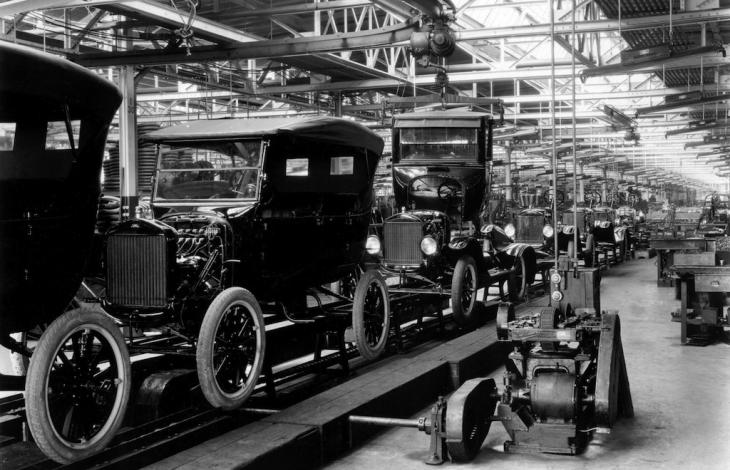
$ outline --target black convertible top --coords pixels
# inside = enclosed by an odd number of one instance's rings
[[[353,147],[364,147],[380,156],[384,146],[383,139],[365,126],[347,119],[325,116],[312,116],[299,118],[239,119],[199,120],[154,131],[145,135],[144,140],[159,143],[179,143],[206,140],[218,140],[280,135],[288,135],[310,140]]]
[[[121,95],[114,84],[83,67],[57,56],[52,55],[27,47],[0,41],[0,121],[9,122],[36,118],[41,115],[44,119],[64,120],[63,104],[68,104],[70,116],[75,119],[94,114],[104,116],[116,110],[121,100]]]

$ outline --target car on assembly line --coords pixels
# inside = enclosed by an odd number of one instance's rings
[[[483,220],[490,191],[490,168],[492,157],[492,142],[491,133],[494,122],[491,114],[461,109],[452,109],[397,114],[393,123],[393,188],[397,206],[401,211],[383,220],[382,237],[369,237],[367,250],[372,254],[378,254],[381,261],[379,268],[366,274],[359,283],[384,286],[382,278],[392,278],[386,289],[392,293],[407,292],[413,294],[442,296],[450,298],[454,318],[459,324],[468,325],[475,320],[477,306],[477,291],[493,282],[489,271],[496,268],[500,272],[514,271],[517,285],[515,294],[522,295],[534,279],[536,268],[536,253],[530,245],[513,242],[502,229]]]
[[[319,116],[300,118],[202,120],[160,129],[145,135],[145,141],[157,145],[159,155],[150,204],[153,217],[126,220],[104,234],[104,290],[98,299],[99,313],[84,312],[85,324],[63,315],[46,330],[31,360],[30,382],[43,384],[29,395],[30,406],[42,423],[30,426],[40,446],[54,459],[67,463],[102,449],[114,432],[124,415],[124,400],[113,401],[115,386],[93,396],[97,356],[113,366],[104,373],[118,376],[129,397],[130,354],[149,353],[194,359],[202,394],[215,408],[236,409],[252,394],[263,368],[267,337],[265,317],[287,319],[296,324],[320,324],[329,320],[352,325],[360,349],[369,341],[384,342],[388,334],[388,311],[376,292],[370,303],[353,316],[352,299],[322,287],[359,274],[372,215],[373,179],[383,147],[382,139],[364,126],[346,119]],[[64,415],[64,388],[53,384],[72,384],[80,380],[87,412]],[[344,359],[344,327],[337,330]],[[94,351],[78,347],[88,338]],[[66,359],[73,365],[66,368],[54,365]],[[99,330],[87,326],[101,317]],[[95,205],[99,194],[89,193]],[[125,338],[117,325],[125,325]],[[52,441],[51,451],[42,446]],[[112,416],[104,422],[98,416]]]

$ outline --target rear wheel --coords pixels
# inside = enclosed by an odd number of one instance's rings
[[[472,324],[475,320],[477,291],[479,286],[478,281],[476,264],[473,258],[469,255],[465,255],[458,259],[454,271],[452,278],[451,291],[451,305],[453,317],[457,324],[464,326]]]
[[[383,278],[378,271],[372,270],[365,272],[358,282],[355,292],[353,303],[352,323],[357,347],[361,356],[368,360],[377,359],[383,352],[387,343],[390,327],[390,306],[387,287]]]
[[[527,265],[524,256],[521,255],[516,258],[514,267],[515,271],[515,282],[516,298],[521,299],[525,298],[527,293],[528,286],[527,277]]]
[[[30,361],[25,392],[27,417],[30,430],[39,448],[50,458],[58,462],[67,463],[87,457],[103,449],[111,440],[122,423],[131,388],[131,366],[126,346],[120,330],[111,318],[104,313],[85,308],[78,308],[70,311],[56,319],[42,335]]]
[[[202,392],[210,404],[215,407],[230,410],[240,407],[253,391],[263,367],[265,348],[265,329],[262,311],[254,295],[247,290],[239,287],[233,287],[223,291],[213,300],[205,314],[199,334],[196,354],[197,370]]]

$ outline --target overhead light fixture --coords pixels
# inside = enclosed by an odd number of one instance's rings
[[[604,105],[602,109],[603,113],[609,118],[609,122],[614,130],[617,130],[631,128],[634,126],[634,120],[612,106],[608,105]]]
[[[722,93],[716,95],[704,96],[696,94],[700,92],[691,92],[675,95],[671,95],[665,98],[665,103],[659,105],[640,108],[636,109],[636,115],[637,117],[642,114],[649,114],[664,111],[681,107],[695,106],[709,103],[725,101],[730,99],[730,94]]]
[[[676,135],[695,132],[703,130],[707,130],[717,128],[728,126],[729,122],[726,120],[719,122],[713,119],[706,120],[693,121],[688,124],[688,127],[667,131],[665,134],[665,138],[672,135]]]
[[[653,67],[660,67],[663,65],[671,65],[672,63],[684,58],[711,53],[720,53],[725,57],[726,53],[724,47],[717,45],[703,46],[687,49],[680,51],[672,51],[668,44],[663,44],[649,48],[630,50],[622,52],[622,63],[588,68],[583,69],[580,73],[580,79],[584,80],[589,77],[622,74],[634,71],[642,71],[646,68],[646,73],[652,73],[656,71]],[[627,58],[628,62],[624,62],[624,56]]]

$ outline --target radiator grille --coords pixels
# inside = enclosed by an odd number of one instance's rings
[[[516,219],[515,242],[532,243],[543,243],[543,237],[542,230],[544,226],[544,218],[540,216],[519,215]]]
[[[167,303],[167,276],[166,241],[164,235],[115,234],[109,237],[107,243],[107,292],[109,301],[117,305],[136,307],[164,307]]]
[[[406,266],[419,266],[424,258],[420,249],[420,244],[423,237],[422,232],[422,227],[420,222],[388,221],[384,222],[384,260],[386,264]]]

